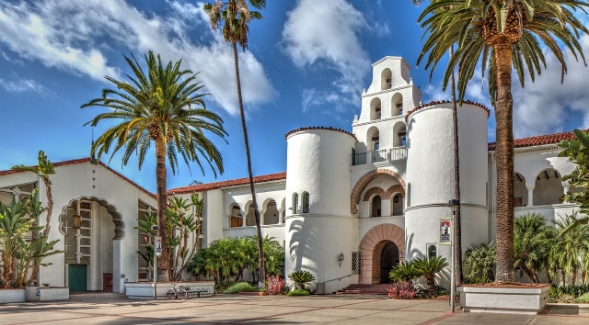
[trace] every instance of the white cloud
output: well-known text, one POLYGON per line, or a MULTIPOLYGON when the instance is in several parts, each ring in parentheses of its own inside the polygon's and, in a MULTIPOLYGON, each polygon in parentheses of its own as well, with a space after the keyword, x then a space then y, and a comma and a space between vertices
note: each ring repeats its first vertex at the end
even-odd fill
POLYGON ((326 103, 331 103, 337 96, 338 100, 335 108, 341 110, 341 104, 356 105, 360 102, 359 96, 364 77, 369 73, 370 61, 367 53, 362 47, 358 37, 359 31, 371 29, 363 15, 345 0, 318 1, 312 0, 298 0, 296 7, 288 13, 288 17, 282 32, 284 51, 297 67, 302 68, 316 66, 320 63, 325 63, 339 74, 332 85, 334 89, 325 91, 307 90, 303 91, 304 109, 308 109, 308 106, 316 106, 326 103))
MULTIPOLYGON (((581 61, 577 62, 569 50, 565 50, 565 58, 569 69, 562 85, 560 84, 561 76, 561 65, 551 53, 546 53, 548 67, 533 83, 527 77, 525 88, 519 87, 519 82, 514 78, 513 84, 514 108, 514 131, 518 137, 564 131, 566 114, 565 108, 581 113, 584 119, 572 127, 589 128, 589 69, 581 61)), ((586 55, 589 55, 589 36, 583 36, 580 41, 586 55)))
MULTIPOLYGON (((33 4, 21 3, 0 3, 0 42, 5 43, 11 51, 26 59, 39 61, 48 67, 54 67, 68 72, 102 81, 105 75, 120 78, 120 69, 109 64, 108 55, 120 55, 108 46, 107 40, 113 40, 117 46, 124 46, 132 52, 144 53, 151 50, 162 55, 163 60, 183 60, 185 67, 195 71, 201 71, 200 77, 215 101, 232 114, 238 114, 235 86, 233 55, 230 47, 215 33, 209 45, 196 44, 192 32, 198 26, 199 36, 206 35, 211 38, 211 32, 201 3, 195 5, 178 1, 166 1, 172 10, 166 16, 144 13, 122 0, 63 0, 59 1, 41 0, 33 4)), ((270 101, 276 95, 263 67, 250 51, 240 54, 240 71, 242 79, 244 103, 254 105, 270 101)))
POLYGON ((0 77, 0 84, 6 91, 18 93, 27 91, 31 91, 43 94, 49 92, 45 87, 33 80, 27 79, 21 79, 7 80, 0 77))

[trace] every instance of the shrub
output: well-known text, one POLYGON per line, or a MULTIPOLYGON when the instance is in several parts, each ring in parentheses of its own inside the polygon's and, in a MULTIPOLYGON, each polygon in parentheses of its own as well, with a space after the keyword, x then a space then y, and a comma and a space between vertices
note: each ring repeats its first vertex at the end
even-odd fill
POLYGON ((589 293, 585 294, 579 297, 575 300, 578 304, 579 303, 589 304, 589 293))
POLYGON ((282 294, 283 291, 286 284, 286 280, 285 279, 281 279, 278 275, 275 276, 267 275, 267 291, 269 295, 277 295, 282 294))
POLYGON ((297 285, 299 289, 304 289, 304 285, 309 284, 315 281, 315 277, 309 271, 303 270, 293 271, 288 277, 291 280, 297 285))
POLYGON ((286 295, 289 296, 308 296, 311 294, 306 290, 300 289, 296 289, 291 291, 286 295))
POLYGON ((215 283, 214 289, 215 293, 223 293, 230 287, 235 284, 235 282, 227 281, 221 281, 223 282, 215 283))
POLYGON ((488 244, 482 243, 473 245, 468 247, 464 255, 463 263, 464 277, 464 284, 477 283, 486 283, 493 282, 495 278, 494 272, 496 261, 496 247, 493 242, 488 244))
POLYGON ((225 294, 236 294, 240 292, 258 292, 259 288, 247 282, 238 282, 233 285, 224 291, 225 294))
POLYGON ((416 280, 410 280, 408 281, 400 281, 394 282, 389 290, 389 298, 398 299, 414 299, 417 294, 416 280))
POLYGON ((428 290, 433 293, 435 289, 435 281, 436 275, 447 267, 448 265, 445 258, 440 256, 429 258, 419 258, 414 260, 412 264, 415 271, 419 276, 423 276, 426 278, 428 290))
POLYGON ((390 279, 395 282, 404 282, 413 280, 418 279, 419 275, 415 269, 413 261, 407 261, 397 265, 390 271, 389 276, 390 279))

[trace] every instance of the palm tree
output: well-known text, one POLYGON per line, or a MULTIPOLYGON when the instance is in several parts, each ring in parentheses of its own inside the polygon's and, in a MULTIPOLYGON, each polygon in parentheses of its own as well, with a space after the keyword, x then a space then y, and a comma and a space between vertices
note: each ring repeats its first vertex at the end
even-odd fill
POLYGON ((204 86, 196 79, 197 74, 189 70, 181 70, 181 61, 163 65, 160 56, 151 51, 144 56, 148 71, 144 71, 134 56, 124 56, 134 75, 127 75, 128 82, 105 76, 106 80, 115 85, 116 89, 103 89, 101 97, 84 104, 82 108, 96 106, 108 108, 109 112, 100 114, 86 124, 93 126, 104 120, 116 120, 122 122, 106 130, 93 145, 91 151, 93 157, 96 153, 98 158, 112 150, 111 159, 120 149, 124 148, 122 163, 126 165, 133 153, 137 153, 139 170, 142 166, 152 142, 155 146, 157 194, 158 205, 157 214, 159 232, 162 237, 162 255, 158 260, 160 270, 169 270, 172 262, 168 246, 166 214, 167 210, 166 183, 166 157, 174 174, 178 166, 178 153, 188 166, 190 161, 196 162, 204 174, 203 162, 210 166, 215 176, 224 171, 222 157, 217 148, 204 132, 207 131, 223 139, 226 133, 223 127, 223 120, 216 114, 206 109, 201 91, 204 86))
MULTIPOLYGON (((450 79, 450 92, 452 105, 453 135, 454 167, 454 197, 459 203, 461 199, 460 190, 460 170, 459 147, 458 122, 457 115, 458 117, 456 96, 455 77, 455 72, 452 68, 450 79)), ((455 273, 455 280, 457 286, 463 283, 463 270, 462 265, 463 261, 462 256, 461 233, 461 205, 458 205, 454 214, 454 249, 453 253, 455 273)), ((454 54, 454 46, 449 47, 449 57, 452 58, 454 54)), ((414 5, 418 6, 423 2, 420 0, 411 0, 414 5)))
POLYGON ((493 242, 488 244, 482 243, 469 246, 465 252, 464 261, 464 269, 466 270, 466 274, 465 278, 470 282, 476 283, 481 282, 485 283, 496 280, 494 271, 496 264, 496 247, 493 242))
POLYGON ((514 268, 518 268, 535 283, 539 283, 538 272, 545 269, 546 264, 547 266, 550 249, 554 244, 554 232, 552 228, 547 226, 543 216, 539 214, 529 213, 515 219, 514 250, 514 268))
POLYGON ((228 0, 226 3, 219 0, 212 4, 207 2, 204 7, 205 12, 209 15, 212 30, 221 29, 224 39, 232 45, 234 60, 237 90, 237 94, 246 153, 246 157, 248 169, 248 174, 257 230, 259 254, 258 257, 259 287, 264 286, 265 273, 262 234, 260 224, 260 215, 256 198, 251 163, 250 150, 242 98, 237 45, 240 45, 244 51, 248 45, 249 22, 253 19, 262 19, 261 13, 257 11, 249 11, 249 5, 260 10, 266 7, 266 0, 228 0))
POLYGON ((426 68, 434 70, 447 51, 456 44, 457 48, 449 63, 444 76, 444 89, 446 88, 452 72, 458 67, 458 101, 463 102, 468 83, 480 63, 483 73, 488 67, 487 75, 490 97, 495 109, 496 128, 497 202, 496 212, 497 254, 497 283, 515 283, 513 264, 513 235, 514 226, 513 193, 513 102, 511 89, 512 67, 517 72, 521 85, 524 85, 526 70, 533 81, 546 62, 540 43, 544 42, 561 64, 563 79, 567 69, 562 49, 558 45, 557 40, 565 45, 576 57, 580 56, 585 61, 581 46, 577 39, 580 33, 589 34, 589 32, 573 13, 576 9, 583 10, 589 6, 589 2, 585 0, 568 1, 554 0, 441 0, 431 2, 424 10, 419 20, 429 34, 418 60, 418 64, 427 56, 426 68))
POLYGON ((444 269, 449 266, 445 258, 440 256, 429 258, 418 258, 413 261, 413 267, 419 276, 424 276, 426 279, 427 286, 430 293, 432 293, 435 289, 435 279, 438 273, 444 270, 444 269))
POLYGON ((576 212, 571 215, 567 215, 563 218, 558 219, 554 221, 555 228, 560 235, 559 235, 555 245, 556 252, 555 250, 557 264, 560 269, 563 280, 563 285, 565 285, 565 274, 571 274, 571 285, 575 285, 577 281, 578 270, 582 267, 582 259, 588 252, 587 239, 589 236, 589 226, 569 227, 575 223, 577 212, 576 212), (567 228, 570 230, 564 233, 562 231, 567 228))
POLYGON ((295 285, 299 287, 299 289, 305 290, 305 285, 311 283, 315 281, 315 276, 314 278, 313 274, 308 271, 304 270, 297 270, 299 271, 294 271, 288 275, 288 278, 295 283, 295 285))

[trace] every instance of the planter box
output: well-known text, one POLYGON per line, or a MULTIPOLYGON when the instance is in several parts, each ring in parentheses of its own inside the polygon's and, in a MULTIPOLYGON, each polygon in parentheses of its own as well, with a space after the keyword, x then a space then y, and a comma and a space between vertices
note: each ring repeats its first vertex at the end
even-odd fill
MULTIPOLYGON (((152 282, 143 282, 137 283, 125 282, 126 294, 129 299, 154 299, 154 286, 152 282)), ((201 296, 214 294, 214 286, 215 282, 211 281, 199 281, 197 282, 184 282, 175 284, 177 289, 181 286, 190 287, 190 291, 205 291, 208 293, 201 293, 201 296)), ((171 283, 157 283, 157 299, 167 299, 167 292, 174 287, 171 283)))
POLYGON ((508 285, 504 286, 462 286, 458 288, 460 295, 460 304, 465 312, 479 312, 498 313, 521 314, 535 315, 544 309, 548 301, 549 284, 544 285, 527 286, 512 286, 508 285))
POLYGON ((237 294, 242 295, 260 296, 266 296, 269 294, 266 292, 240 292, 237 294))
POLYGON ((69 300, 69 287, 28 287, 24 290, 26 290, 26 301, 50 301, 69 300))
POLYGON ((2 303, 6 303, 25 302, 26 300, 25 289, 0 289, 0 304, 2 303))

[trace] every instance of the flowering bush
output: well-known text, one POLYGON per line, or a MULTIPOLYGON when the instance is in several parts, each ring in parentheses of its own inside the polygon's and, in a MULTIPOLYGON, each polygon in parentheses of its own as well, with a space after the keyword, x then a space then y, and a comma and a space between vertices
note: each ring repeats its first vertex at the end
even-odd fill
POLYGON ((400 281, 394 282, 389 290, 389 298, 396 299, 414 299, 417 294, 416 284, 415 280, 411 280, 407 281, 400 281))
POLYGON ((286 280, 285 279, 281 279, 278 275, 273 276, 269 275, 267 275, 267 293, 270 295, 277 295, 281 294, 284 290, 286 284, 286 280))

